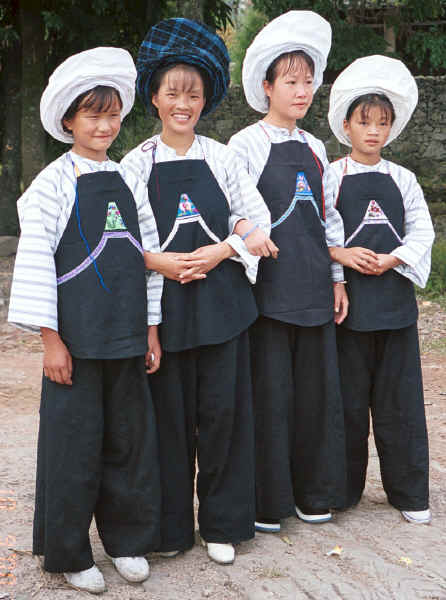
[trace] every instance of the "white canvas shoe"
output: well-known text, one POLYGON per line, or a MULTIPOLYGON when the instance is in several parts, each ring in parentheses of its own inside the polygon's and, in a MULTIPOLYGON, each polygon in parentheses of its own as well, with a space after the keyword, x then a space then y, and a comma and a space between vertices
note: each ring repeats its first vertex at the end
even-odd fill
POLYGON ((172 558, 176 556, 180 553, 180 550, 175 550, 171 551, 163 551, 157 553, 162 557, 167 558, 172 558))
POLYGON ((329 521, 333 518, 331 513, 328 509, 327 512, 317 511, 310 509, 300 509, 296 504, 295 508, 297 517, 303 521, 309 523, 314 523, 312 524, 320 523, 324 523, 329 521))
POLYGON ((408 521, 412 523, 425 524, 430 524, 432 517, 430 509, 425 510, 417 511, 401 511, 402 516, 408 521))
POLYGON ((220 564, 233 564, 235 557, 235 550, 233 545, 229 543, 207 543, 207 550, 209 558, 220 564))
POLYGON ((78 572, 67 572, 63 574, 67 582, 78 589, 92 593, 98 594, 104 592, 106 589, 105 582, 102 573, 95 564, 91 568, 78 572))
POLYGON ((149 577, 150 569, 148 561, 143 557, 120 557, 116 558, 110 557, 118 573, 125 579, 130 582, 140 582, 144 581, 149 577))

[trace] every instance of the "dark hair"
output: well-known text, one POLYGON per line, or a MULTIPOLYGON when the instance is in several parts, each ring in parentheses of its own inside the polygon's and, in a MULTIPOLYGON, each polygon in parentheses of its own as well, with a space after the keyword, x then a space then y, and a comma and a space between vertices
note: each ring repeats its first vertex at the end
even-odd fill
POLYGON ((265 79, 271 86, 279 74, 279 63, 286 61, 288 62, 285 74, 287 74, 295 68, 298 62, 302 60, 306 63, 310 70, 312 75, 314 76, 315 67, 313 59, 305 52, 300 50, 284 53, 278 56, 269 66, 266 72, 265 79))
POLYGON ((371 107, 380 107, 382 112, 386 117, 386 119, 390 119, 391 124, 393 124, 395 119, 395 111, 391 102, 387 96, 383 94, 373 93, 369 93, 358 97, 352 102, 347 111, 346 118, 345 116, 346 121, 350 121, 354 111, 359 105, 361 108, 361 118, 366 119, 369 111, 371 107))
MULTIPOLYGON (((180 67, 185 72, 190 74, 194 73, 200 77, 203 84, 204 93, 204 97, 206 101, 205 105, 212 95, 212 86, 211 81, 207 73, 202 69, 196 66, 185 63, 170 63, 172 64, 165 65, 157 69, 152 77, 149 86, 149 96, 152 101, 153 96, 157 94, 160 88, 164 75, 175 68, 180 67)), ((184 91, 189 92, 193 89, 193 78, 190 78, 184 91)), ((158 109, 152 103, 150 107, 155 115, 159 118, 158 109)))
POLYGON ((66 111, 62 119, 62 123, 64 131, 71 134, 71 131, 65 127, 63 121, 72 119, 80 109, 93 109, 98 112, 104 112, 110 109, 115 99, 117 99, 122 110, 123 104, 120 95, 117 89, 109 86, 102 86, 100 85, 80 94, 71 104, 66 111))

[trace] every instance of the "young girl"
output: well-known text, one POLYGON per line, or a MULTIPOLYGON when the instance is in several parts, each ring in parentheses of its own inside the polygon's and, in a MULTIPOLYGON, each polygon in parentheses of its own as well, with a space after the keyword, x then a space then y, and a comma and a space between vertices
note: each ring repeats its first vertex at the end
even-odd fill
POLYGON ((43 170, 20 199, 18 208, 22 232, 15 267, 8 321, 40 330, 44 347, 44 370, 40 415, 33 553, 44 556, 44 568, 51 572, 63 572, 69 584, 97 594, 105 589, 103 576, 94 564, 88 531, 94 515, 100 537, 118 572, 128 581, 142 581, 149 576, 149 566, 144 555, 159 545, 160 484, 154 416, 145 365, 154 373, 159 363, 160 351, 156 328, 160 320, 160 282, 146 283, 143 250, 158 251, 158 237, 145 186, 134 175, 107 158, 107 150, 119 132, 121 121, 133 106, 136 71, 128 51, 116 48, 95 48, 70 57, 55 70, 41 99, 41 120, 47 132, 73 147, 43 170))
POLYGON ((163 320, 160 332, 164 354, 162 367, 151 382, 159 431, 162 492, 161 552, 170 557, 194 544, 194 519, 193 502, 196 453, 198 460, 199 527, 210 557, 221 564, 234 561, 234 544, 254 536, 254 476, 251 384, 247 328, 257 318, 257 310, 249 281, 255 281, 258 258, 250 253, 240 237, 231 233, 235 224, 244 219, 251 220, 244 238, 266 255, 277 250, 267 237, 270 221, 268 211, 260 195, 230 149, 208 138, 195 135, 194 128, 201 115, 212 111, 224 96, 229 80, 227 50, 222 40, 205 26, 186 19, 169 19, 152 28, 139 49, 137 88, 146 106, 156 112, 162 123, 162 132, 145 141, 124 158, 123 162, 147 183, 159 233, 162 253, 151 255, 146 266, 171 278, 165 280, 162 300, 163 320), (192 277, 204 278, 200 281, 191 281, 192 277))
POLYGON ((267 114, 263 119, 234 135, 229 143, 251 176, 271 212, 272 222, 272 239, 280 248, 278 261, 261 261, 255 292, 260 317, 250 329, 256 433, 256 526, 258 531, 273 532, 280 530, 280 519, 295 513, 306 522, 324 522, 331 518, 330 508, 342 504, 344 481, 344 444, 341 400, 338 377, 333 307, 337 323, 343 321, 347 308, 342 267, 331 264, 327 245, 338 245, 342 239, 342 221, 333 206, 326 201, 329 182, 323 176, 328 163, 323 143, 296 126, 296 120, 304 117, 320 84, 331 43, 331 27, 322 17, 310 11, 290 11, 269 23, 256 37, 247 51, 243 66, 243 86, 248 103, 256 110, 267 114))
POLYGON ((402 512, 405 519, 417 523, 428 523, 431 517, 428 505, 428 449, 417 328, 417 310, 413 282, 424 288, 430 271, 430 255, 434 234, 427 206, 414 174, 402 167, 381 158, 381 149, 396 138, 406 125, 417 103, 418 93, 414 78, 401 61, 382 56, 371 56, 356 60, 339 75, 331 90, 329 118, 330 126, 339 141, 352 147, 350 155, 332 164, 330 169, 337 182, 334 192, 345 229, 345 248, 331 248, 333 258, 345 265, 350 303, 349 315, 338 330, 338 348, 346 428, 348 479, 347 506, 355 505, 360 499, 364 488, 368 458, 369 412, 370 407, 383 484, 390 503, 402 512))

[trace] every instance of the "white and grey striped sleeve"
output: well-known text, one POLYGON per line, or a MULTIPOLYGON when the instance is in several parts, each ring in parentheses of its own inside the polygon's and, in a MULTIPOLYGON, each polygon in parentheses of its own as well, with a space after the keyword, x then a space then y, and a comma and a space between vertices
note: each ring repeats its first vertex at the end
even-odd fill
MULTIPOLYGON (((160 252, 159 238, 155 220, 149 200, 148 196, 147 187, 142 180, 138 179, 134 189, 134 197, 136 203, 143 250, 149 252, 160 252)), ((148 313, 148 325, 155 325, 160 324, 162 320, 161 301, 164 277, 160 274, 155 272, 151 272, 147 274, 147 291, 148 313)))
MULTIPOLYGON (((344 227, 342 218, 336 208, 337 185, 335 176, 330 167, 323 144, 318 140, 320 144, 319 155, 324 167, 323 184, 325 207, 325 221, 326 225, 325 232, 326 242, 328 247, 343 247, 344 243, 344 227)), ((333 282, 339 282, 344 281, 344 272, 343 267, 340 263, 333 261, 331 265, 332 278, 333 282)))
POLYGON ((404 218, 405 232, 402 245, 390 253, 405 263, 398 266, 394 269, 420 287, 424 288, 429 276, 431 265, 431 250, 435 235, 427 204, 424 198, 424 194, 413 173, 401 167, 395 170, 395 165, 391 164, 391 173, 401 191, 403 198, 405 214, 404 218))
MULTIPOLYGON (((229 230, 232 232, 237 222, 243 218, 258 226, 269 236, 272 222, 269 211, 253 180, 234 152, 225 146, 222 155, 226 176, 225 187, 227 191, 230 207, 229 230)), ((257 274, 259 257, 250 254, 244 242, 238 235, 231 233, 226 240, 239 255, 233 258, 244 265, 248 279, 251 283, 255 283, 257 274)))
POLYGON ((23 328, 33 331, 38 331, 42 326, 58 331, 57 294, 57 282, 54 255, 56 247, 56 226, 60 211, 60 206, 57 201, 56 190, 56 184, 43 173, 39 178, 39 182, 28 189, 18 202, 18 210, 21 232, 16 258, 12 283, 8 318, 9 322, 23 328))

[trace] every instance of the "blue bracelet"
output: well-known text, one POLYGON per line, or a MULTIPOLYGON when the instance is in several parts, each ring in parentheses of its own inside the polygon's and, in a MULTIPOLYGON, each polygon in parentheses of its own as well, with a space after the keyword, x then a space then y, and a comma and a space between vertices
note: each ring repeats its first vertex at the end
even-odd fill
POLYGON ((258 226, 257 224, 255 225, 243 235, 241 237, 242 240, 244 241, 250 234, 254 232, 254 230, 258 228, 258 226))

